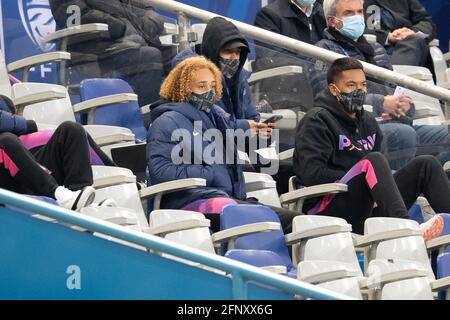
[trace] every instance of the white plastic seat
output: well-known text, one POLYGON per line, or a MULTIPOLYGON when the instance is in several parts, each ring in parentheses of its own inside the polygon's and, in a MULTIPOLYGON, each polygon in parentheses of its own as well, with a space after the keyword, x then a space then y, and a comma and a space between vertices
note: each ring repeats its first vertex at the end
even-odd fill
POLYGON ((131 170, 125 168, 102 166, 92 166, 94 182, 94 186, 96 189, 96 196, 94 200, 96 203, 108 198, 114 199, 119 207, 131 209, 135 214, 141 229, 145 229, 148 228, 148 224, 142 204, 136 182, 136 178, 131 170))
POLYGON ((397 259, 409 261, 421 266, 425 270, 427 270, 428 277, 430 281, 436 280, 428 257, 426 245, 419 228, 419 224, 415 221, 407 219, 391 218, 370 218, 365 221, 365 229, 364 236, 354 240, 357 247, 365 247, 365 252, 364 256, 365 262, 365 270, 371 261, 376 259, 391 260, 397 260, 397 259))
POLYGON ((356 299, 362 299, 361 289, 360 288, 361 272, 355 269, 353 264, 334 261, 303 261, 298 264, 298 279, 318 286, 324 288, 347 295, 356 299))
POLYGON ((347 264, 353 266, 353 270, 358 273, 359 276, 363 276, 356 254, 351 233, 351 226, 344 219, 317 215, 315 216, 304 215, 295 217, 292 222, 292 233, 286 236, 287 243, 292 245, 292 255, 294 264, 304 261, 332 261, 347 264))
MULTIPOLYGON (((75 117, 71 102, 66 88, 58 85, 38 83, 18 83, 13 88, 13 97, 16 98, 45 91, 50 88, 55 91, 65 95, 66 98, 27 105, 23 110, 23 116, 28 119, 31 119, 36 121, 40 130, 47 128, 54 128, 65 121, 69 121, 76 122, 75 117)), ((130 129, 120 127, 97 125, 89 125, 85 127, 86 131, 90 133, 94 140, 102 147, 126 143, 130 144, 134 144, 134 135, 130 129)))
POLYGON ((149 233, 153 234, 162 235, 165 239, 214 254, 215 252, 209 229, 209 220, 207 220, 203 214, 197 212, 182 210, 163 210, 155 210, 150 214, 149 233), (176 223, 183 222, 189 222, 188 221, 199 222, 198 227, 194 227, 193 225, 188 225, 178 224, 178 227, 175 226, 172 230, 180 230, 176 231, 156 233, 155 231, 158 227, 170 225, 174 226, 176 223), (201 223, 203 220, 204 224, 201 223))
POLYGON ((385 259, 377 259, 370 262, 367 273, 371 283, 375 288, 375 298, 378 300, 433 300, 433 295, 430 284, 430 280, 427 275, 428 271, 422 264, 410 261, 398 259, 387 260, 385 259))
POLYGON ((281 208, 281 204, 279 196, 277 191, 276 184, 272 177, 267 174, 248 172, 244 172, 244 177, 247 188, 247 197, 254 197, 258 199, 260 203, 271 206, 281 208), (251 190, 249 185, 255 183, 252 188, 251 190), (261 182, 259 187, 258 182, 261 182))

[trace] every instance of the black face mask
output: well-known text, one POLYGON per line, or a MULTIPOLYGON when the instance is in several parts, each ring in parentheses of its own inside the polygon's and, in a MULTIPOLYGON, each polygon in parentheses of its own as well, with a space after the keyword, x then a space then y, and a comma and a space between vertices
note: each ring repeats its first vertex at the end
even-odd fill
POLYGON ((342 93, 338 88, 339 94, 336 99, 343 105, 346 110, 353 113, 353 112, 357 112, 363 110, 363 106, 366 98, 366 94, 367 94, 364 90, 360 89, 357 89, 349 93, 342 93))
POLYGON ((192 93, 189 102, 198 109, 207 113, 209 113, 211 109, 214 105, 216 101, 216 97, 214 89, 209 91, 202 94, 192 93))
POLYGON ((231 79, 235 75, 239 68, 240 64, 240 60, 238 59, 228 59, 220 58, 220 65, 222 74, 228 79, 231 79))

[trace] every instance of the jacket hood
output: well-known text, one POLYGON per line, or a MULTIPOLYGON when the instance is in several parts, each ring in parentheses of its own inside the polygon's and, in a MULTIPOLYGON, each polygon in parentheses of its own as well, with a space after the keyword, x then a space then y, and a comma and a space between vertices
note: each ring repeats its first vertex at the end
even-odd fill
MULTIPOLYGON (((357 127, 357 122, 353 119, 344 111, 343 107, 331 93, 330 93, 328 89, 319 94, 315 102, 315 106, 323 108, 330 112, 333 115, 350 131, 354 131, 357 127)), ((360 119, 364 111, 359 112, 361 113, 357 113, 357 118, 360 119)))
POLYGON ((221 17, 215 17, 209 21, 204 32, 201 50, 202 54, 213 62, 220 70, 220 59, 219 52, 223 46, 231 41, 239 41, 245 44, 246 48, 241 51, 240 60, 240 64, 238 72, 235 74, 239 74, 244 65, 250 50, 248 42, 234 24, 221 17))

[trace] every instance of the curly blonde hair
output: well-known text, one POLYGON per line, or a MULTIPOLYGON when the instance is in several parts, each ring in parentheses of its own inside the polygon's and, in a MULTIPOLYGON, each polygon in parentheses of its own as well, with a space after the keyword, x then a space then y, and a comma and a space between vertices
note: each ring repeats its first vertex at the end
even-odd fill
POLYGON ((196 71, 203 69, 209 69, 213 74, 215 78, 216 84, 214 88, 216 95, 216 99, 221 99, 222 95, 222 88, 221 73, 215 64, 201 56, 192 57, 185 60, 178 64, 169 74, 161 85, 160 93, 160 97, 170 102, 186 102, 190 99, 192 91, 191 87, 193 75, 196 71))

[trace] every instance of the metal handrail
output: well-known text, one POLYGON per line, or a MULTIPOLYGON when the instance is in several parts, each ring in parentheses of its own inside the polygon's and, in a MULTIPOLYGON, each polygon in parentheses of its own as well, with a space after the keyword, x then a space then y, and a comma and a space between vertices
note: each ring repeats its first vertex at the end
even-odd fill
POLYGON ((236 261, 212 254, 190 247, 178 244, 174 244, 164 239, 141 232, 128 229, 118 225, 75 212, 41 201, 0 188, 0 204, 6 205, 51 218, 61 222, 80 227, 87 230, 103 234, 145 247, 151 250, 186 259, 224 271, 232 275, 232 291, 234 299, 247 299, 246 281, 253 280, 304 297, 315 299, 340 300, 352 300, 353 298, 297 280, 284 276, 276 274, 236 261))
MULTIPOLYGON (((272 32, 238 21, 224 17, 231 22, 245 35, 251 37, 256 40, 282 48, 289 49, 306 56, 326 61, 332 63, 335 59, 345 57, 345 56, 335 53, 325 49, 272 32)), ((450 106, 450 91, 440 87, 385 69, 366 62, 362 62, 367 74, 377 79, 397 84, 444 101, 450 106)), ((172 0, 147 0, 148 3, 157 8, 176 13, 181 12, 189 17, 205 22, 219 15, 191 6, 172 0)))

